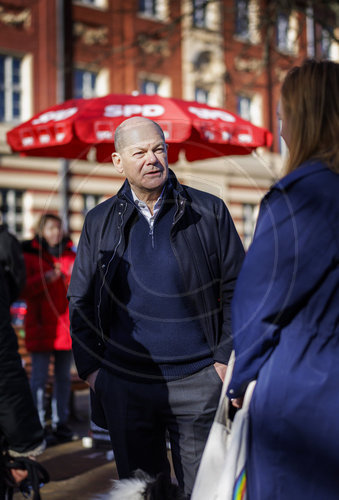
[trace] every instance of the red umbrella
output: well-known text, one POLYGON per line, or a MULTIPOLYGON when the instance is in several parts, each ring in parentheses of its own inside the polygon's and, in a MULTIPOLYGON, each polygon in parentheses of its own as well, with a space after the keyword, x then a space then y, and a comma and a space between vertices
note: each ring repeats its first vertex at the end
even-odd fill
POLYGON ((262 146, 270 146, 272 142, 272 134, 265 129, 255 126, 232 113, 220 108, 215 108, 200 103, 161 97, 157 95, 127 95, 111 94, 104 97, 89 99, 74 99, 52 107, 38 114, 28 121, 14 128, 7 133, 7 140, 12 149, 25 155, 70 158, 85 158, 90 148, 96 147, 97 161, 102 162, 110 161, 111 154, 114 150, 114 131, 121 122, 130 116, 143 116, 154 120, 163 128, 169 147, 169 163, 177 161, 180 150, 184 150, 188 161, 228 155, 248 154, 256 148, 262 146))

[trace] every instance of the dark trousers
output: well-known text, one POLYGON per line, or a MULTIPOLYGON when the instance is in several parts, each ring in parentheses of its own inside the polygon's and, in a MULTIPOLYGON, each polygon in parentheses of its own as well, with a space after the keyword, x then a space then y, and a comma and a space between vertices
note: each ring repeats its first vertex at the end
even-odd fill
POLYGON ((142 383, 124 379, 103 368, 99 372, 95 386, 95 397, 99 399, 104 413, 111 439, 120 478, 129 477, 133 471, 139 468, 153 476, 162 471, 170 477, 170 465, 168 461, 165 436, 167 430, 170 438, 172 457, 175 474, 179 484, 184 490, 186 495, 190 494, 208 435, 218 404, 222 383, 213 365, 194 374, 175 381, 156 383, 142 383))

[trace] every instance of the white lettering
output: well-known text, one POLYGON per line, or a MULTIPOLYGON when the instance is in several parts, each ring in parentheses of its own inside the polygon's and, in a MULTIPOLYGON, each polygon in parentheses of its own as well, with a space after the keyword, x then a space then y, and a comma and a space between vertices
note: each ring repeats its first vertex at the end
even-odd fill
POLYGON ((226 122, 235 122, 236 118, 232 115, 228 113, 225 111, 217 109, 202 108, 194 107, 189 107, 188 109, 190 113, 191 113, 195 115, 199 117, 197 118, 208 120, 215 120, 219 119, 226 122))
POLYGON ((111 131, 107 130, 99 130, 97 131, 96 132, 96 138, 99 140, 109 140, 113 138, 113 134, 111 131))
POLYGON ((62 142, 65 137, 65 133, 63 132, 60 132, 56 133, 56 141, 58 142, 62 142))
POLYGON ((252 142, 252 136, 249 134, 248 134, 242 133, 244 134, 239 134, 238 137, 239 142, 243 143, 247 143, 252 142))
POLYGON ((34 142, 34 140, 32 136, 30 136, 22 138, 22 145, 25 146, 29 146, 33 144, 34 142))
POLYGON ((161 116, 165 111, 164 107, 160 105, 152 104, 141 105, 135 104, 128 104, 124 105, 109 105, 104 108, 104 116, 113 118, 123 116, 127 118, 132 116, 139 115, 146 117, 152 117, 161 116))
POLYGON ((75 114, 78 110, 77 106, 71 108, 63 109, 51 111, 48 111, 42 114, 37 118, 32 121, 33 126, 34 125, 38 125, 42 123, 46 123, 50 121, 58 122, 59 121, 64 120, 70 117, 75 114))
POLYGON ((120 105, 109 105, 104 108, 104 116, 109 117, 117 117, 122 116, 122 106, 120 105))
POLYGON ((215 137, 213 133, 213 132, 206 130, 205 132, 204 130, 204 135, 207 140, 213 141, 215 137))
POLYGON ((50 135, 46 134, 43 134, 39 135, 39 142, 43 144, 49 143, 51 138, 50 135))

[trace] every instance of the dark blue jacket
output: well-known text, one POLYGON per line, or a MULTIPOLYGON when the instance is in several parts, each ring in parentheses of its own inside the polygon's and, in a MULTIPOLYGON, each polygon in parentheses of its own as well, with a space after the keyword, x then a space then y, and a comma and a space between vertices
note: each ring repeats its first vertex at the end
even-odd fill
MULTIPOLYGON (((244 251, 230 215, 223 201, 213 195, 179 184, 174 174, 170 170, 170 181, 173 187, 173 195, 176 205, 176 211, 171 232, 171 242, 174 254, 177 259, 188 292, 199 291, 194 293, 195 301, 194 306, 209 345, 213 352, 215 361, 227 363, 232 348, 230 314, 230 306, 236 279, 244 257, 244 251)), ((102 203, 88 213, 81 236, 68 293, 70 304, 71 329, 74 355, 79 374, 83 379, 105 363, 102 357, 112 318, 110 312, 110 284, 114 278, 118 263, 125 249, 126 237, 130 222, 137 209, 125 196, 128 185, 127 180, 117 195, 102 203)))
POLYGON ((233 398, 242 395, 249 381, 258 379, 250 407, 250 453, 247 464, 248 496, 251 500, 276 500, 319 499, 334 500, 339 497, 339 253, 339 175, 320 162, 310 160, 285 177, 274 186, 263 200, 253 242, 247 254, 237 282, 232 308, 233 330, 236 360, 228 395, 233 398))

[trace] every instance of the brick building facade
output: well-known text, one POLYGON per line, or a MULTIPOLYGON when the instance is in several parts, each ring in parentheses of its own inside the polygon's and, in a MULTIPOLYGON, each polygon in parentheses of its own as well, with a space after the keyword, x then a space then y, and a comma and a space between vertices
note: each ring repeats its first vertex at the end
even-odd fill
MULTIPOLYGON (((279 136, 279 126, 276 114, 280 84, 288 68, 309 56, 329 57, 338 60, 338 46, 328 33, 338 36, 334 12, 310 6, 303 8, 303 2, 295 2, 294 10, 285 6, 286 2, 264 0, 43 0, 9 0, 0 2, 0 184, 2 213, 9 226, 21 237, 30 237, 38 215, 44 211, 59 212, 62 202, 64 165, 60 160, 44 158, 24 158, 11 154, 6 143, 6 132, 17 123, 48 107, 71 97, 90 97, 114 93, 152 93, 198 101, 225 108, 271 130, 275 136, 272 151, 260 151, 260 156, 228 157, 189 164, 183 159, 172 167, 182 181, 213 192, 225 199, 246 244, 250 241, 259 200, 281 170, 281 154, 284 148, 279 136)), ((73 238, 77 241, 86 211, 100 201, 115 193, 122 180, 109 165, 97 165, 89 157, 88 161, 73 161, 68 164, 69 177, 68 182, 70 213, 69 225, 73 238)))

